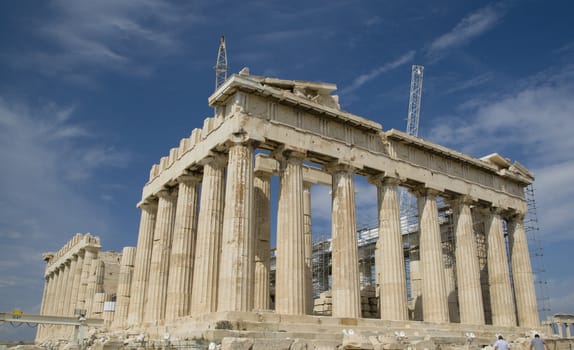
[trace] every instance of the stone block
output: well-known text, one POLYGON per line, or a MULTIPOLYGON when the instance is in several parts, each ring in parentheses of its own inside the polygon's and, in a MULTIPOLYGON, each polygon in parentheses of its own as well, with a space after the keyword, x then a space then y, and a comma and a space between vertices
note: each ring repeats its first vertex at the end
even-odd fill
POLYGON ((309 350, 314 348, 312 345, 305 340, 301 339, 295 339, 291 345, 289 349, 290 350, 305 350, 309 349, 309 350))
POLYGON ((266 350, 270 349, 279 350, 290 350, 292 342, 292 340, 287 338, 281 339, 263 338, 255 339, 253 345, 251 349, 254 350, 266 350))
POLYGON ((243 338, 227 337, 222 339, 221 348, 221 350, 251 350, 254 343, 254 340, 251 338, 243 338))

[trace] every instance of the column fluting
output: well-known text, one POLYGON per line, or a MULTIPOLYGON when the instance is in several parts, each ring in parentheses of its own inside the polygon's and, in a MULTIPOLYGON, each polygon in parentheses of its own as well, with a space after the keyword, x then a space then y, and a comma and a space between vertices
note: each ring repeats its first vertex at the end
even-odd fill
POLYGON ((360 291, 358 257, 358 245, 357 240, 354 183, 352 166, 338 165, 331 168, 332 176, 332 281, 333 317, 345 317, 356 318, 361 317, 360 291))
POLYGON ((157 216, 153 239, 153 243, 149 277, 149 298, 148 296, 144 316, 144 320, 153 324, 159 324, 164 320, 166 307, 167 286, 169 270, 169 263, 172 245, 173 229, 174 229, 177 197, 177 190, 161 190, 157 195, 159 199, 157 216))
POLYGON ((195 175, 183 175, 178 178, 179 186, 176 210, 172 249, 170 258, 169 275, 167 294, 166 319, 169 320, 179 317, 189 315, 190 309, 192 289, 194 256, 197 230, 197 222, 199 186, 201 178, 195 175))
POLYGON ((132 326, 141 324, 143 320, 143 316, 149 283, 149 275, 153 245, 153 239, 158 208, 157 201, 150 202, 145 202, 140 205, 141 213, 139 230, 135 256, 133 278, 130 290, 130 300, 128 318, 128 325, 132 326))
POLYGON ((223 229, 222 238, 221 261, 226 262, 220 265, 219 285, 224 287, 219 289, 217 311, 251 311, 253 307, 254 261, 255 240, 252 222, 253 216, 253 146, 248 142, 240 142, 231 144, 229 151, 223 229))
POLYGON ((400 182, 399 179, 388 177, 379 177, 371 179, 371 183, 375 184, 377 188, 378 212, 378 240, 376 244, 377 253, 375 267, 380 287, 380 314, 382 320, 408 320, 408 307, 404 255, 400 218, 400 210, 397 187, 400 182))
POLYGON ((255 173, 254 182, 254 217, 256 236, 255 261, 254 310, 265 310, 270 308, 269 278, 270 268, 270 186, 271 174, 259 171, 255 173))
POLYGON ((217 311, 218 280, 219 272, 221 241, 223 222, 223 215, 225 203, 225 167, 227 163, 226 157, 219 155, 212 155, 204 161, 203 176, 201 190, 196 245, 193 281, 193 289, 191 305, 191 314, 217 311))
POLYGON ((291 314, 300 315, 305 314, 306 309, 305 270, 305 250, 303 204, 303 192, 302 155, 290 153, 284 153, 281 160, 279 197, 277 223, 276 288, 275 309, 278 314, 291 314))
POLYGON ((464 324, 472 324, 481 325, 485 323, 484 310, 483 303, 477 247, 474 235, 472 218, 470 206, 472 200, 467 197, 460 197, 450 203, 454 214, 454 219, 456 242, 455 252, 456 260, 456 272, 458 288, 458 295, 460 318, 460 322, 464 324))
POLYGON ((420 244, 420 257, 422 277, 422 300, 423 320, 436 323, 449 323, 448 297, 446 293, 445 276, 443 264, 441 237, 436 198, 438 191, 426 188, 418 196, 420 244))
POLYGON ((494 208, 486 215, 487 249, 487 260, 492 322, 494 326, 516 326, 515 308, 513 298, 510 280, 509 266, 508 262, 504 237, 500 210, 494 208))
POLYGON ((536 327, 540 324, 537 305, 536 295, 530 257, 528 249, 528 245, 524 225, 524 214, 519 213, 510 217, 507 223, 512 269, 512 275, 518 320, 518 325, 522 327, 536 327))

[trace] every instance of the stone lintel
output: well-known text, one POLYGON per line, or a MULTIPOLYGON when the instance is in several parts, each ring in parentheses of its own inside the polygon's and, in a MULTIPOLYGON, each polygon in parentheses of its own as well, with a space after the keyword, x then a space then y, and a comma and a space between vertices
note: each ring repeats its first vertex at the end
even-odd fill
POLYGON ((248 76, 233 75, 209 97, 208 101, 210 106, 214 107, 227 104, 228 98, 237 92, 242 91, 274 99, 283 104, 291 105, 299 107, 304 110, 312 111, 316 113, 325 115, 329 117, 350 125, 364 129, 378 131, 382 131, 382 125, 378 123, 340 110, 336 108, 326 106, 300 96, 288 91, 270 85, 266 85, 259 81, 252 79, 248 76))
MULTIPOLYGON (((325 172, 320 169, 312 167, 307 165, 302 165, 303 177, 303 181, 307 183, 314 184, 318 184, 330 186, 332 184, 331 175, 325 172)), ((279 174, 279 165, 277 160, 269 157, 263 154, 257 154, 255 161, 255 172, 268 173, 266 174, 275 175, 275 176, 279 174)))
POLYGON ((72 260, 74 255, 77 255, 82 249, 85 250, 93 249, 98 250, 102 247, 99 242, 99 238, 86 234, 81 240, 71 247, 66 251, 60 254, 56 254, 47 262, 47 266, 45 272, 45 278, 49 275, 56 269, 72 260))

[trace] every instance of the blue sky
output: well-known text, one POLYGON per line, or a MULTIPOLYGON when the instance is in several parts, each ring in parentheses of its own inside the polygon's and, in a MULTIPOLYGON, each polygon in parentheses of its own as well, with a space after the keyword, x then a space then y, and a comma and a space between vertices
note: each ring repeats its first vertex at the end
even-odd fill
MULTIPOLYGON (((30 313, 38 313, 43 284, 42 252, 56 250, 77 232, 100 235, 105 250, 118 250, 136 243, 140 211, 135 208, 151 166, 213 113, 206 102, 214 87, 214 67, 220 35, 226 34, 230 73, 249 66, 252 74, 336 83, 343 110, 380 122, 384 129, 406 129, 411 64, 425 65, 422 108, 419 134, 424 138, 477 157, 497 152, 528 167, 536 176, 535 189, 542 244, 551 312, 574 312, 574 276, 572 272, 574 188, 570 182, 574 174, 574 27, 570 18, 574 6, 568 1, 367 1, 258 1, 54 0, 39 1, 23 0, 0 2, 0 312, 18 308, 30 313)), ((318 232, 328 230, 328 188, 316 187, 313 192, 314 229, 318 232)), ((373 222, 375 189, 358 181, 358 222, 373 222)), ((0 325, 0 340, 33 338, 30 329, 0 325)))

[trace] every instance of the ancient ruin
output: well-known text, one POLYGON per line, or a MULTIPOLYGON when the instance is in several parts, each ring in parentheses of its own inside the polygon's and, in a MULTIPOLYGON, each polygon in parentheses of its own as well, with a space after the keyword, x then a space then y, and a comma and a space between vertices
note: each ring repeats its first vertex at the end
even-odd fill
MULTIPOLYGON (((109 318, 101 332, 121 346, 181 344, 193 341, 215 342, 225 349, 334 349, 340 346, 356 349, 395 349, 492 343, 497 332, 514 339, 541 331, 529 254, 523 223, 526 207, 523 189, 534 180, 528 169, 495 153, 478 159, 396 130, 383 130, 381 124, 340 110, 334 84, 276 79, 250 75, 247 68, 223 82, 208 100, 216 113, 152 167, 139 204, 141 215, 137 246, 124 248, 119 266, 119 281, 114 292, 102 287, 98 273, 102 261, 94 258, 100 242, 86 236, 74 240, 74 249, 48 259, 42 314, 72 315, 74 310, 86 310, 87 316, 109 318), (314 300, 310 187, 318 184, 332 186, 332 225, 330 241, 330 290, 314 300), (374 260, 367 270, 360 269, 355 202, 354 178, 365 177, 377 190, 379 224, 376 228, 374 260), (399 207, 399 186, 417 196, 419 224, 414 235, 416 242, 409 245, 407 263, 399 207), (447 205, 455 243, 446 245, 439 201, 447 205), (271 215, 277 218, 273 289, 271 285, 271 215), (271 213, 271 177, 279 178, 277 213, 271 213), (374 287, 361 295, 361 278, 376 275, 374 287), (103 304, 112 301, 107 316, 103 304)), ((40 330, 36 341, 40 343, 53 339, 56 334, 40 330)))

